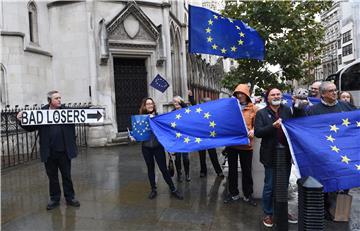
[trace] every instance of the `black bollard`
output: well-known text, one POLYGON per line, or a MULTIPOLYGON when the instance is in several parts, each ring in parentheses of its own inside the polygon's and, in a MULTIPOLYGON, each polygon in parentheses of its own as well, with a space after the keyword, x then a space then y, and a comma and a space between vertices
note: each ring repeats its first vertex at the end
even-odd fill
POLYGON ((273 157, 273 167, 274 165, 273 174, 273 200, 274 214, 273 218, 275 230, 288 230, 288 176, 289 178, 288 171, 288 167, 290 163, 288 148, 280 144, 278 144, 276 148, 276 153, 273 157))
POLYGON ((297 181, 298 187, 298 210, 299 215, 298 230, 305 230, 303 231, 312 230, 324 230, 324 204, 323 189, 323 185, 314 178, 310 176, 308 177, 302 178, 297 181))

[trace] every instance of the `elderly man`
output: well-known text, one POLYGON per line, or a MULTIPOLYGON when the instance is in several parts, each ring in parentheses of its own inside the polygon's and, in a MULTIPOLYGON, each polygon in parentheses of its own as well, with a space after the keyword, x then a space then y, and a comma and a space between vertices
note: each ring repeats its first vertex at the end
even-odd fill
POLYGON ((310 91, 310 96, 313 97, 320 98, 319 87, 321 83, 320 81, 318 81, 314 82, 311 86, 310 91))
MULTIPOLYGON (((66 204, 70 206, 79 207, 80 205, 79 201, 75 199, 75 194, 71 177, 71 159, 77 157, 77 152, 75 132, 75 124, 59 124, 57 125, 46 125, 26 126, 22 126, 25 130, 30 131, 39 130, 40 148, 41 161, 45 163, 46 172, 49 180, 50 201, 47 206, 47 210, 51 210, 59 206, 60 202, 61 193, 58 175, 58 171, 60 170, 62 177, 62 182, 64 194, 66 200, 66 204)), ((47 104, 41 109, 55 110, 64 108, 61 104, 61 96, 59 92, 54 90, 47 93, 48 106, 47 104)), ((17 116, 17 120, 21 121, 22 113, 21 111, 17 116)))

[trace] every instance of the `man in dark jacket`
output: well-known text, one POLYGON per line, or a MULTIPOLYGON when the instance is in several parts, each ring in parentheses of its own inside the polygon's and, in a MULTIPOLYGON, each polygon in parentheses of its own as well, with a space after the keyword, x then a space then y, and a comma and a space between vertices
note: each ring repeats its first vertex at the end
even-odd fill
MULTIPOLYGON (((265 216, 264 215, 263 224, 267 227, 272 227, 273 225, 272 217, 273 213, 273 202, 272 204, 273 189, 272 185, 273 179, 273 167, 272 158, 276 151, 276 146, 280 144, 286 147, 287 156, 286 157, 286 167, 289 177, 291 168, 291 157, 287 141, 281 127, 281 122, 292 117, 292 113, 289 107, 282 104, 282 94, 280 90, 276 88, 273 88, 266 92, 266 99, 267 107, 264 108, 258 111, 255 118, 255 124, 254 133, 256 137, 261 138, 260 157, 260 162, 264 165, 265 171, 265 176, 262 200, 262 205, 265 216)), ((293 216, 289 215, 288 220, 291 223, 297 223, 297 220, 293 216)))
MULTIPOLYGON (((39 130, 40 148, 41 161, 45 163, 46 172, 49 179, 50 200, 47 206, 47 211, 56 208, 59 204, 61 193, 60 184, 59 186, 58 169, 61 172, 63 189, 67 205, 78 207, 80 206, 79 201, 75 199, 75 194, 71 177, 71 159, 77 157, 77 152, 75 132, 75 124, 60 124, 56 125, 46 125, 26 126, 22 126, 25 130, 30 131, 39 130)), ((61 104, 61 94, 57 91, 50 91, 47 95, 48 103, 50 103, 41 109, 45 110, 65 109, 61 104)), ((21 121, 22 112, 17 114, 17 119, 21 121)))

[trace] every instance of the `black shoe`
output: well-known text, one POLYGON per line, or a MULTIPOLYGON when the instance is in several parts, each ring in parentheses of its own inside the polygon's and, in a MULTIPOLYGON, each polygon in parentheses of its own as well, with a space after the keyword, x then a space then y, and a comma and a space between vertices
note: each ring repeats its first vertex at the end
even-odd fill
POLYGON ((176 191, 172 191, 171 194, 171 195, 180 200, 183 200, 184 198, 179 192, 177 189, 176 191))
POLYGON ((207 174, 203 172, 200 172, 200 178, 206 177, 207 174))
POLYGON ((75 207, 80 207, 80 202, 79 201, 75 199, 70 199, 72 200, 67 200, 66 203, 67 205, 75 207))
POLYGON ((157 195, 157 191, 156 190, 152 190, 149 195, 148 198, 150 199, 154 199, 157 195))
POLYGON ((223 173, 224 172, 219 172, 221 173, 217 173, 218 178, 219 177, 223 177, 221 178, 225 177, 223 173))
POLYGON ((230 203, 236 201, 240 199, 240 195, 232 196, 230 195, 224 199, 224 202, 225 204, 230 203))
POLYGON ((181 175, 177 175, 177 181, 179 182, 183 182, 182 176, 181 175))
POLYGON ((190 182, 191 180, 190 176, 188 175, 190 174, 186 174, 185 178, 187 182, 190 182))
POLYGON ((250 196, 247 198, 248 197, 243 197, 243 201, 255 207, 256 205, 257 207, 257 204, 253 198, 254 197, 250 196))
POLYGON ((59 206, 60 205, 59 201, 56 201, 50 200, 47 206, 47 210, 51 210, 59 206))

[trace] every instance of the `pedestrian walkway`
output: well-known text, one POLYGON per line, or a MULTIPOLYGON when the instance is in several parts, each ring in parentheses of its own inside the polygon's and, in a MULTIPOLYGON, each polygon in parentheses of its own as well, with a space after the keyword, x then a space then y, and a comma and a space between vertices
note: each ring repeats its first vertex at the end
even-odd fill
MULTIPOLYGON (((72 163, 72 172, 74 185, 77 197, 81 203, 81 208, 67 207, 63 198, 60 207, 50 211, 45 210, 48 200, 48 182, 43 164, 38 162, 10 169, 2 173, 1 192, 1 229, 5 231, 36 230, 144 230, 222 230, 267 230, 261 223, 262 215, 261 206, 253 207, 241 201, 230 204, 224 204, 223 199, 226 192, 226 178, 217 178, 208 157, 208 176, 204 178, 199 178, 199 159, 197 153, 192 153, 190 163, 192 182, 176 183, 179 189, 184 195, 185 199, 182 201, 172 198, 162 177, 158 177, 158 197, 152 201, 147 198, 150 187, 148 182, 146 166, 140 151, 140 145, 131 145, 102 148, 89 148, 83 151, 72 163)), ((360 190, 353 190, 352 220, 348 223, 340 223, 326 222, 326 230, 360 230, 360 190)), ((290 225, 290 230, 297 230, 297 225, 290 225)), ((297 204, 292 200, 291 205, 297 204)), ((292 211, 297 212, 295 207, 292 211)))

